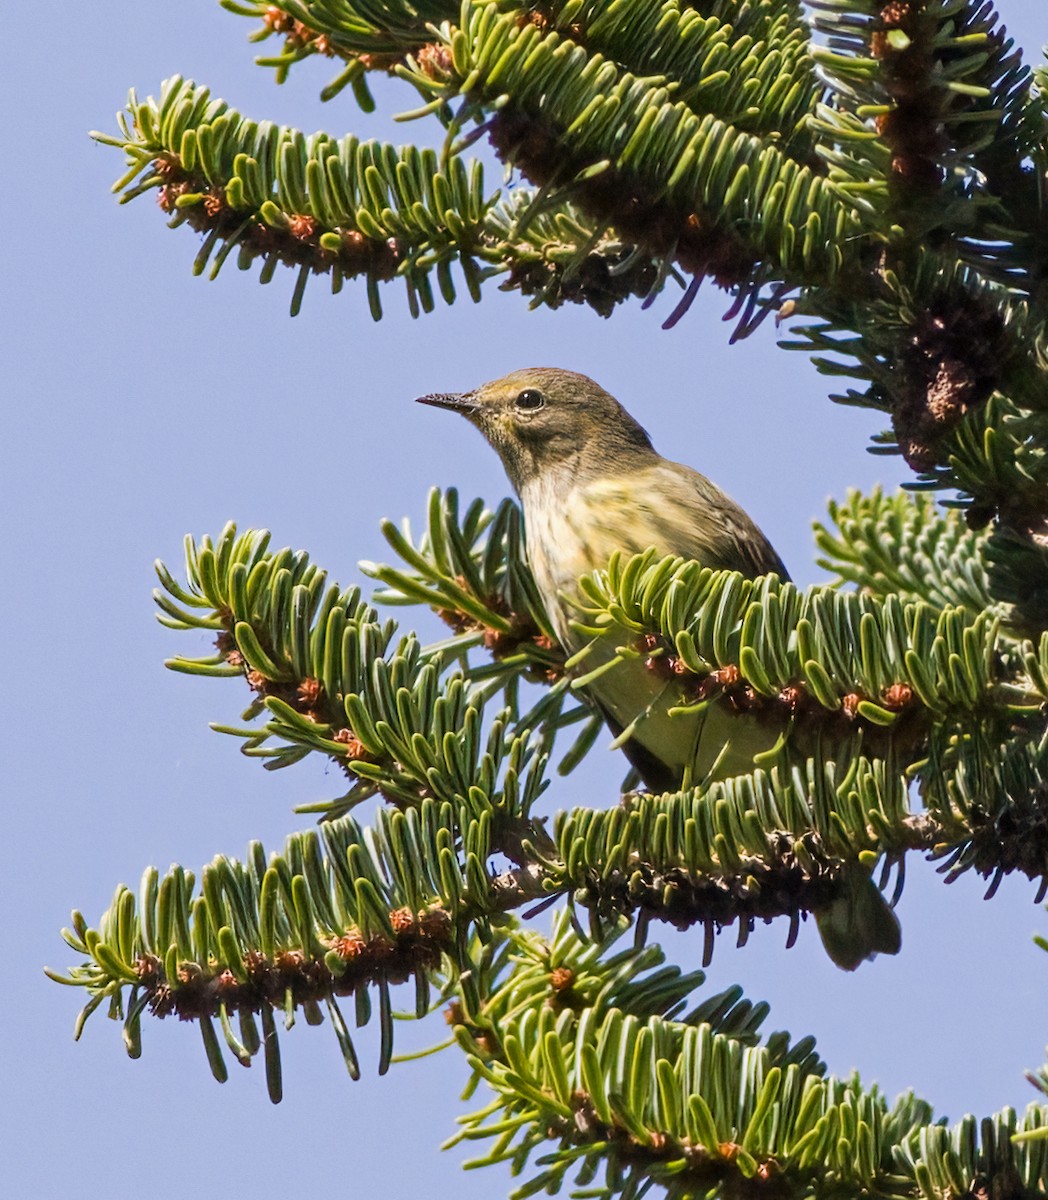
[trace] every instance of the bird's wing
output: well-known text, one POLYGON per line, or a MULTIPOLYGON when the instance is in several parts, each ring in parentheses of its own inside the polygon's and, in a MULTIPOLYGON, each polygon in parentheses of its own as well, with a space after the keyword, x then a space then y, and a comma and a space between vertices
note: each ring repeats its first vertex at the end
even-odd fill
POLYGON ((691 558, 710 568, 736 570, 751 576, 774 573, 784 580, 789 578, 787 571, 771 544, 745 511, 706 477, 686 466, 665 460, 647 469, 645 486, 637 490, 648 496, 649 517, 659 536, 653 543, 683 557, 691 558))

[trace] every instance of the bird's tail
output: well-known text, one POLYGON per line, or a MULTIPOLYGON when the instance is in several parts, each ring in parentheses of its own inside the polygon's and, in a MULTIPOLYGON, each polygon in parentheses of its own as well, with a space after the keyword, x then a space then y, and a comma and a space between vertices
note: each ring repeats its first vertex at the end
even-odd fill
POLYGON ((835 964, 844 970, 853 971, 865 960, 881 953, 895 955, 901 947, 901 929, 896 915, 866 870, 858 862, 845 867, 842 891, 828 907, 814 914, 825 949, 835 964))

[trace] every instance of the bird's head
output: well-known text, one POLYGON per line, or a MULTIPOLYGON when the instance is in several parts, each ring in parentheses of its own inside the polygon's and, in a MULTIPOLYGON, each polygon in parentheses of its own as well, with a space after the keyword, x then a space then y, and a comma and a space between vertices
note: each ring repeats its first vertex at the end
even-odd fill
POLYGON ((552 368, 530 368, 517 371, 466 393, 438 393, 419 397, 417 402, 459 411, 478 427, 500 456, 516 491, 542 474, 570 462, 576 472, 602 473, 634 464, 638 459, 646 461, 654 452, 646 432, 607 391, 583 374, 552 368))

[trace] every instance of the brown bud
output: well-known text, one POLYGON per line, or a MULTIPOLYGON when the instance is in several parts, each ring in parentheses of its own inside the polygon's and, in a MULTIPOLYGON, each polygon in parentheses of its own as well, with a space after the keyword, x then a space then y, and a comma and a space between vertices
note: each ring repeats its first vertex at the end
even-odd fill
POLYGON ((905 28, 913 14, 913 5, 911 0, 891 0, 882 9, 879 15, 879 20, 885 29, 905 28))
POLYGON ((335 731, 332 736, 332 740, 344 744, 347 759, 354 760, 367 760, 368 752, 365 746, 356 736, 352 729, 344 727, 335 731))
POLYGON ((345 961, 350 961, 363 955, 366 949, 366 943, 358 931, 354 930, 334 939, 331 944, 331 948, 337 956, 345 961))
POLYGON ((535 26, 544 32, 549 28, 550 22, 549 17, 538 9, 532 9, 518 15, 516 19, 516 23, 519 28, 524 28, 529 25, 535 26))
POLYGON ((181 172, 181 161, 178 155, 174 153, 166 153, 158 156, 153 162, 153 169, 156 174, 166 179, 181 172))
POLYGON ((550 976, 552 988, 559 993, 571 987, 575 977, 573 970, 567 967, 558 967, 552 971, 550 976))
POLYGON ((709 678, 715 683, 725 687, 733 686, 742 677, 738 666, 734 664, 728 664, 720 668, 711 672, 709 678))
POLYGON ((797 302, 793 299, 788 299, 778 309, 775 316, 775 323, 777 327, 783 322, 793 316, 797 308, 797 302))
POLYGON ((906 683, 901 682, 890 685, 881 692, 881 699, 884 707, 892 711, 900 711, 912 702, 913 696, 912 688, 906 683))
POLYGON ((289 232, 292 237, 304 241, 310 239, 315 235, 318 223, 313 216, 305 214, 297 214, 290 217, 289 232))
POLYGON ((415 926, 415 919, 414 915, 409 908, 403 907, 393 910, 390 914, 390 923, 395 933, 402 934, 410 932, 415 926))
POLYGON ((157 202, 160 208, 166 213, 172 213, 176 207, 176 200, 182 195, 189 191, 189 184, 183 181, 163 185, 158 189, 157 202))
POLYGON ((179 982, 183 985, 188 985, 201 976, 202 972, 200 966, 193 962, 181 962, 177 969, 177 977, 179 982))
POLYGON ((299 704, 305 709, 313 709, 318 705, 323 695, 323 687, 319 680, 312 678, 306 678, 299 683, 296 693, 299 704))
POLYGON ((291 31, 294 25, 293 18, 274 5, 269 5, 265 10, 262 17, 263 24, 275 33, 286 33, 291 31))
POLYGON ((419 48, 415 56, 420 72, 428 78, 435 81, 442 82, 448 79, 452 73, 453 65, 450 49, 444 43, 428 43, 419 48))
POLYGON ((134 969, 141 984, 146 987, 152 987, 156 985, 160 978, 161 961, 153 955, 141 955, 135 960, 134 969))
POLYGON ((900 438, 899 445, 902 455, 908 466, 916 472, 926 472, 932 470, 938 462, 934 447, 927 439, 914 436, 900 438))
POLYGON ((227 993, 234 990, 238 987, 238 982, 232 971, 226 967, 217 977, 215 981, 218 992, 227 993))

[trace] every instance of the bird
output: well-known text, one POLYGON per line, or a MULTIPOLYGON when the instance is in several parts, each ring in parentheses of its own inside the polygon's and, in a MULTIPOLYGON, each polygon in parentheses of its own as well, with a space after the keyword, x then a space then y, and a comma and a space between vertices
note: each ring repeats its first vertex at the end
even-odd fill
MULTIPOLYGON (((458 412, 476 426, 499 456, 523 509, 527 558, 553 631, 569 655, 581 650, 591 639, 577 628, 580 577, 606 567, 615 552, 629 556, 651 550, 752 577, 773 573, 785 582, 789 577, 780 557, 749 515, 703 474, 659 455, 645 430, 609 392, 584 374, 557 368, 541 367, 521 369, 467 392, 429 393, 417 402, 458 412)), ((616 657, 607 639, 600 639, 584 662, 591 681, 585 688, 648 790, 659 794, 752 771, 754 756, 773 748, 779 732, 714 704, 698 715, 669 712, 680 699, 679 684, 646 668, 643 658, 625 659, 594 677, 593 668, 616 657)), ((901 942, 897 918, 863 866, 843 873, 841 895, 815 915, 826 949, 836 964, 850 971, 875 953, 897 953, 901 942)))

